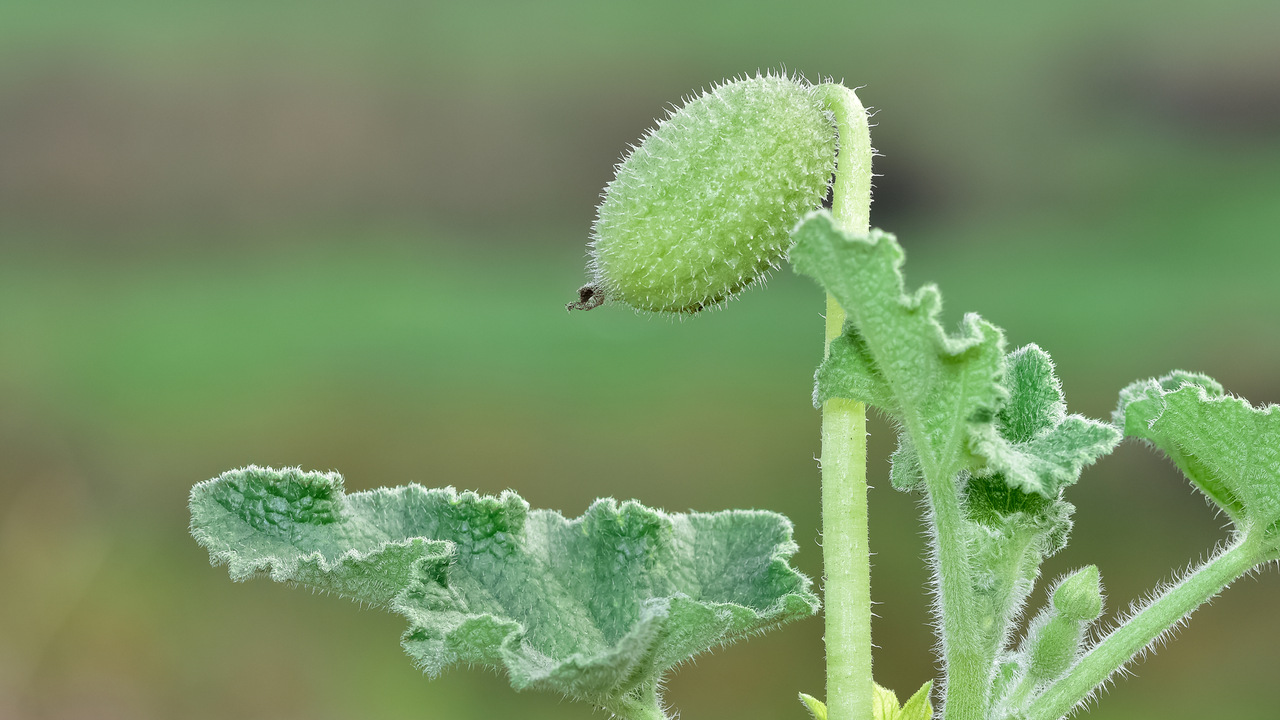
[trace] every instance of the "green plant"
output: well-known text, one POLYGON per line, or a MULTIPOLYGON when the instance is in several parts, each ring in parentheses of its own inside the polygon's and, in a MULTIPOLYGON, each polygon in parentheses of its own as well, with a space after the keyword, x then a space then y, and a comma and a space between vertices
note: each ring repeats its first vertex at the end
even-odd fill
MULTIPOLYGON (((1234 580, 1280 557, 1280 413, 1233 398, 1206 376, 1180 372, 1126 387, 1110 423, 1069 414, 1050 356, 1033 344, 1007 352, 1001 329, 971 313, 953 335, 939 325, 940 293, 930 285, 908 293, 902 270, 905 255, 893 235, 869 228, 872 153, 866 113, 853 90, 773 75, 729 81, 672 113, 624 159, 606 193, 592 236, 591 279, 570 309, 621 303, 646 312, 691 314, 728 301, 786 259, 827 291, 826 348, 815 378, 814 403, 821 409, 824 590, 828 675, 825 701, 800 694, 816 720, 922 720, 933 717, 931 680, 900 706, 896 695, 872 681, 870 573, 866 499, 866 406, 874 406, 900 429, 890 475, 893 486, 925 497, 944 676, 941 713, 946 720, 1055 720, 1071 713, 1117 672, 1234 580), (1017 626, 1044 560, 1066 546, 1074 510, 1063 495, 1086 467, 1111 451, 1127 435, 1160 449, 1233 522, 1233 542, 1093 641, 1103 602, 1101 574, 1091 565, 1061 579, 1019 640, 1017 626), (832 211, 818 209, 832 176, 832 211)), ((529 507, 512 492, 496 498, 411 486, 345 495, 338 475, 248 467, 195 486, 191 495, 192 534, 237 581, 262 574, 370 603, 407 617, 402 646, 431 675, 458 661, 503 668, 516 688, 552 689, 632 720, 665 718, 659 694, 662 676, 675 665, 714 646, 818 611, 818 599, 787 561, 796 549, 787 519, 762 511, 675 515, 601 499, 576 521, 529 507)))

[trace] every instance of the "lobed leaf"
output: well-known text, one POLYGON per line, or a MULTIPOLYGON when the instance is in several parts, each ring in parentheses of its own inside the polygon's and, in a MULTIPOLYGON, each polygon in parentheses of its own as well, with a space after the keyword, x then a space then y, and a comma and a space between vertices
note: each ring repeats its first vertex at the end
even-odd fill
POLYGON ((899 420, 910 435, 911 448, 923 469, 945 476, 982 463, 971 451, 970 434, 990 423, 1007 395, 999 381, 1003 370, 1003 335, 999 329, 974 314, 965 315, 959 335, 949 335, 938 321, 942 301, 935 286, 925 286, 912 295, 905 294, 901 267, 905 255, 893 236, 875 229, 865 236, 840 231, 827 211, 812 212, 794 231, 796 243, 790 258, 797 271, 815 278, 845 309, 849 319, 845 333, 831 343, 830 354, 818 372, 817 401, 837 396, 872 403, 899 420))
POLYGON ((1114 419, 1127 436, 1144 439, 1165 453, 1197 488, 1220 507, 1240 532, 1261 531, 1275 539, 1280 518, 1280 413, 1273 404, 1257 409, 1243 399, 1224 394, 1222 386, 1207 376, 1177 371, 1164 377, 1135 382, 1122 391, 1114 419))
POLYGON ((1121 437, 1117 430, 1106 423, 1068 414, 1050 356, 1033 344, 1003 356, 1001 330, 972 314, 965 316, 962 335, 948 336, 937 319, 941 303, 936 287, 928 286, 907 297, 901 270, 904 255, 893 236, 875 231, 864 237, 842 233, 824 211, 811 214, 796 230, 797 244, 790 257, 798 270, 815 278, 843 305, 850 319, 843 334, 831 343, 829 355, 816 373, 815 405, 835 396, 857 400, 876 406, 905 426, 893 459, 892 482, 901 489, 917 487, 923 471, 922 460, 952 472, 967 468, 981 475, 997 475, 1013 488, 1054 499, 1063 486, 1075 482, 1083 468, 1111 450, 1121 437))
POLYGON ((546 688, 614 710, 634 704, 639 693, 652 693, 661 674, 698 653, 783 622, 814 614, 819 606, 808 580, 787 564, 796 550, 789 520, 765 511, 669 514, 632 503, 598 499, 581 518, 570 520, 552 511, 534 510, 509 490, 497 498, 415 485, 345 494, 340 475, 249 466, 195 486, 191 492, 192 533, 217 565, 227 565, 233 581, 261 576, 331 592, 403 614, 410 622, 401 644, 417 665, 433 677, 454 663, 482 664, 505 670, 514 688, 546 688))
POLYGON ((1077 481, 1083 469, 1111 451, 1121 439, 1121 433, 1110 424, 1066 413, 1066 404, 1050 356, 1034 344, 1017 349, 1006 357, 1003 383, 1009 396, 992 424, 977 431, 974 439, 975 451, 986 458, 986 464, 978 473, 999 475, 1008 486, 1049 498, 1057 498, 1062 487, 1077 481))

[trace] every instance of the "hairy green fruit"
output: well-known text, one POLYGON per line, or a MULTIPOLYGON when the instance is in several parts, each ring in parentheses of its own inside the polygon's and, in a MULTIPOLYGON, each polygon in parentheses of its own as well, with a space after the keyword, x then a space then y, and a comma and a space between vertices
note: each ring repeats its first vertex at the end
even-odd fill
POLYGON ((667 313, 693 313, 726 300, 760 280, 783 259, 791 243, 789 233, 798 220, 824 200, 834 170, 837 129, 818 88, 803 81, 770 74, 727 82, 691 101, 659 123, 618 165, 615 179, 607 185, 593 228, 590 265, 594 280, 579 291, 580 299, 569 309, 590 309, 606 301, 619 301, 640 310, 667 313))

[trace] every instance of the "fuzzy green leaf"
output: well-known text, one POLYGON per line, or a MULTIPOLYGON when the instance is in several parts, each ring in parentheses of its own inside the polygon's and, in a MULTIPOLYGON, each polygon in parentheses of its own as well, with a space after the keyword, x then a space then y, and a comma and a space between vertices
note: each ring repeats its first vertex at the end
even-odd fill
POLYGON ((1084 466, 1110 451, 1120 439, 1119 431, 1110 425, 1066 413, 1066 405, 1049 356, 1033 344, 1008 354, 1003 382, 1010 395, 992 424, 979 433, 975 444, 987 456, 988 466, 975 472, 966 485, 965 509, 976 567, 984 569, 974 575, 975 612, 984 620, 986 642, 993 648, 1002 648, 1039 574, 1039 564, 1065 547, 1075 507, 1061 498, 1064 487, 1075 482, 1084 466))
POLYGON ((866 236, 842 232, 826 211, 816 211, 797 227, 791 261, 797 270, 816 279, 844 307, 849 319, 845 334, 831 343, 831 354, 819 370, 817 400, 839 395, 875 404, 902 422, 922 467, 942 477, 982 463, 971 451, 970 435, 991 422, 1007 395, 999 382, 1003 369, 1003 336, 999 329, 974 314, 965 315, 959 335, 949 335, 937 321, 942 302, 935 286, 926 286, 907 296, 901 271, 904 253, 893 236, 874 229, 866 236))
POLYGON ((1032 343, 1017 349, 1006 356, 1005 384, 1010 393, 1009 401, 1001 408, 998 417, 1003 436, 1011 443, 1025 443, 1051 430, 1064 420, 1066 407, 1059 381, 1054 372, 1054 367, 1049 355, 1032 343))
POLYGON ((930 697, 932 690, 932 681, 928 681, 904 704, 900 706, 894 692, 878 684, 874 684, 873 693, 872 720, 931 720, 933 715, 933 709, 930 702, 930 697))
POLYGON ((1275 538, 1280 517, 1280 413, 1274 404, 1256 409, 1243 399, 1226 395, 1219 384, 1203 375, 1180 372, 1157 379, 1135 382, 1122 391, 1115 419, 1127 436, 1145 439, 1166 454, 1195 485, 1228 515, 1240 532, 1262 531, 1275 538))
POLYGON ((901 431, 898 435, 898 445, 891 457, 890 481, 893 486, 901 491, 911 491, 919 488, 923 480, 923 472, 920 466, 919 458, 914 448, 910 435, 901 431))
POLYGON ((979 473, 1000 475, 1009 486, 1047 498, 1057 498, 1062 487, 1076 482, 1083 468, 1111 451, 1121 438, 1120 432, 1110 424, 1066 413, 1066 404, 1049 355, 1035 345, 1027 345, 1007 355, 1004 382, 1009 398, 1001 408, 993 425, 979 430, 975 439, 975 449, 988 460, 979 473))
POLYGON ((700 652, 775 625, 815 613, 819 604, 806 579, 787 564, 795 550, 790 523, 783 516, 763 511, 669 514, 630 502, 596 501, 583 517, 571 521, 552 511, 533 510, 513 492, 491 497, 412 485, 346 495, 339 475, 250 467, 196 485, 191 494, 192 534, 208 550, 214 565, 227 565, 234 581, 267 574, 276 581, 304 585, 382 607, 405 616, 410 623, 401 644, 417 665, 433 677, 454 663, 481 664, 506 670, 515 689, 543 688, 591 702, 628 718, 630 708, 650 698, 662 673, 700 652))
POLYGON ((799 693, 799 697, 810 713, 813 720, 827 720, 827 709, 825 703, 805 693, 799 693))
MULTIPOLYGON (((1075 483, 1084 467, 1111 451, 1122 437, 1119 431, 1110 424, 1067 413, 1065 401, 1049 355, 1033 344, 1019 348, 1006 356, 1002 384, 1008 396, 992 424, 971 424, 971 443, 975 453, 986 459, 985 465, 973 469, 978 476, 996 475, 1011 487, 1047 498, 1057 497, 1062 487, 1075 483)), ((852 329, 842 339, 841 354, 822 366, 817 383, 830 393, 848 397, 846 391, 873 405, 880 374, 863 351, 855 355, 849 350, 860 343, 852 329)), ((896 488, 908 490, 918 487, 922 473, 910 437, 903 434, 893 457, 891 480, 896 488)), ((897 417, 902 412, 889 403, 887 412, 897 417)))
POLYGON ((881 373, 864 338, 852 327, 846 327, 842 335, 831 342, 827 358, 818 368, 815 380, 814 405, 819 408, 826 400, 835 397, 856 400, 875 407, 895 418, 901 415, 899 403, 887 381, 881 373))
POLYGON ((932 689, 932 681, 928 681, 904 704, 898 716, 898 720, 931 720, 933 716, 933 710, 930 700, 932 689))
POLYGON ((874 682, 873 691, 872 720, 896 720, 901 709, 896 695, 893 691, 874 682))
POLYGON ((1003 564, 995 558, 1003 556, 1026 571, 1019 574, 1028 583, 1033 581, 1039 562, 1064 547, 1074 507, 1061 500, 1062 489, 1076 481, 1083 467, 1110 451, 1120 439, 1120 432, 1111 425, 1076 415, 1066 416, 1066 405, 1049 356, 1035 345, 1028 345, 1007 355, 1004 383, 1009 395, 991 427, 982 430, 975 444, 987 455, 988 465, 975 473, 966 486, 966 515, 986 530, 977 537, 977 549, 993 566, 1003 564))
POLYGON ((1120 439, 1119 431, 1107 424, 1068 414, 1050 357, 1032 344, 1003 357, 1001 331, 973 314, 966 316, 961 337, 949 337, 936 320, 941 302, 936 289, 927 285, 910 298, 904 294, 901 268, 903 253, 892 236, 875 231, 862 238, 837 231, 826 213, 814 213, 796 230, 797 246, 790 256, 799 271, 815 277, 843 306, 851 319, 843 334, 831 343, 829 355, 816 374, 815 404, 834 396, 857 400, 876 406, 903 424, 908 433, 900 439, 891 475, 894 486, 906 490, 919 485, 922 459, 952 471, 968 468, 985 475, 998 475, 1012 487, 1052 499, 1063 486, 1075 482, 1083 468, 1111 450, 1120 439), (927 457, 921 458, 920 437, 927 438, 927 457))
MULTIPOLYGON (((853 399, 874 407, 901 423, 901 412, 899 404, 887 382, 876 366, 866 342, 854 327, 850 326, 830 344, 828 357, 817 370, 814 391, 814 405, 819 408, 827 400, 833 397, 853 399)), ((922 479, 922 470, 909 434, 899 432, 898 447, 892 455, 890 479, 893 486, 900 490, 909 491, 917 488, 922 479)))

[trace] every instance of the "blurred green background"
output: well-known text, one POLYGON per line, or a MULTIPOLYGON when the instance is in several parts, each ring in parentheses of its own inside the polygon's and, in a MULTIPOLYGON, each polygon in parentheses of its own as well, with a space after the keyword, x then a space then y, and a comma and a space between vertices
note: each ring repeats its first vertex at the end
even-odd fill
MULTIPOLYGON (((1274 2, 825 4, 721 2, 157 2, 69 3, 8 0, 0 5, 0 718, 603 718, 551 695, 516 694, 495 674, 462 669, 426 681, 397 647, 402 619, 263 581, 233 585, 186 533, 190 485, 246 463, 342 470, 351 490, 415 481, 492 492, 515 487, 533 504, 579 515, 597 495, 631 498, 672 510, 777 509, 795 520, 801 569, 818 575, 818 419, 808 395, 821 344, 821 293, 786 270, 725 310, 679 323, 614 309, 569 316, 562 307, 583 279, 584 245, 599 193, 620 153, 672 102, 726 76, 772 67, 846 80, 876 110, 879 181, 872 223, 897 232, 909 252, 909 281, 941 284, 952 321, 973 309, 1006 328, 1012 345, 1035 341, 1056 357, 1073 411, 1106 418, 1124 383, 1179 367, 1207 372, 1256 403, 1280 402, 1280 6, 1274 2)), ((1195 617, 1170 648, 1119 681, 1089 718, 1275 718, 1280 661, 1280 579, 1273 570, 1240 584, 1195 617)), ((1100 566, 1114 613, 1224 538, 1223 523, 1162 458, 1128 442, 1070 491, 1078 515, 1073 545, 1045 566, 1051 576, 1092 561, 1100 566)), ((873 422, 872 519, 878 680, 905 695, 935 674, 917 500, 887 487, 890 428, 873 422)), ((794 694, 823 690, 821 624, 816 618, 700 659, 670 680, 667 697, 688 720, 806 717, 794 694)))

